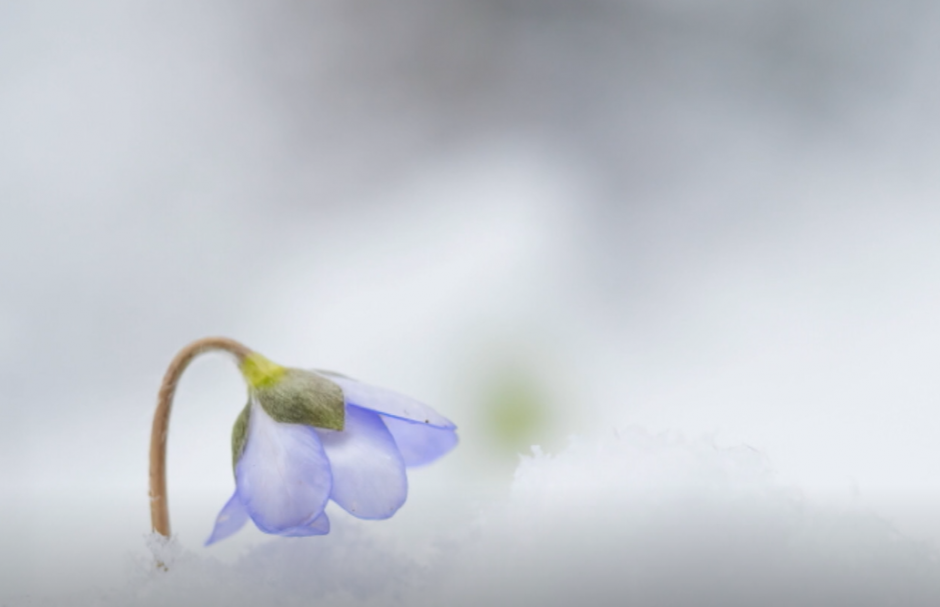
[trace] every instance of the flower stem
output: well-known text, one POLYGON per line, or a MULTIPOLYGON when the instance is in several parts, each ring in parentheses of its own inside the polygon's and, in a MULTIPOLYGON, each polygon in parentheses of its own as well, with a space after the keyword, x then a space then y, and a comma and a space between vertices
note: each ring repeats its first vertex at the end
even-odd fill
POLYGON ((168 367, 159 390, 157 406, 153 420, 150 448, 150 468, 149 472, 152 530, 166 537, 170 537, 170 528, 166 484, 166 445, 170 413, 173 399, 179 379, 192 360, 205 352, 221 350, 233 354, 240 364, 252 351, 241 343, 224 337, 209 337, 192 342, 178 352, 168 367))

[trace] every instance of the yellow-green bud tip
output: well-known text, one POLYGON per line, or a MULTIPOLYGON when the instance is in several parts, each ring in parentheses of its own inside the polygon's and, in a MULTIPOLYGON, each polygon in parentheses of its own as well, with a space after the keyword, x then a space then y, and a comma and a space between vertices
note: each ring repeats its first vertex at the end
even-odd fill
POLYGON ((285 368, 271 361, 258 353, 253 352, 244 358, 240 365, 240 369, 246 381, 251 388, 263 388, 273 386, 287 373, 285 368))

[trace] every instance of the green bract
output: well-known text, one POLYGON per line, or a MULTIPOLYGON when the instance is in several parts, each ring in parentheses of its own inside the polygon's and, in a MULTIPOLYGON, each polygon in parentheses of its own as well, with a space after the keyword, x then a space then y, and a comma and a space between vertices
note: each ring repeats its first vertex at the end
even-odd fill
POLYGON ((247 434, 247 429, 251 403, 249 402, 243 409, 237 418, 232 433, 232 463, 233 469, 240 458, 243 450, 247 434))
POLYGON ((336 430, 344 430, 345 404, 343 392, 337 384, 312 372, 296 369, 286 368, 283 376, 269 385, 257 387, 252 390, 252 395, 270 417, 278 422, 303 424, 314 427, 336 430))

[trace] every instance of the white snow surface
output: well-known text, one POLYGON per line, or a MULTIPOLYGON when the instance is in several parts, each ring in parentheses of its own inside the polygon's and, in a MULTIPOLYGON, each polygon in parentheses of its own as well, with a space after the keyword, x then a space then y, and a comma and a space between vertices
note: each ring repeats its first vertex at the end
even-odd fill
MULTIPOLYGON (((66 604, 103 606, 376 605, 530 605, 797 606, 940 605, 940 569, 933 546, 903 536, 858 500, 841 503, 812 501, 777 478, 766 456, 747 446, 721 447, 709 438, 691 439, 632 428, 597 439, 574 439, 556 456, 533 447, 533 455, 521 458, 509 498, 483 506, 475 515, 426 545, 418 546, 380 532, 345 517, 335 517, 331 538, 277 538, 249 549, 233 563, 198 556, 174 540, 147 539, 154 556, 169 566, 166 571, 155 568, 151 559, 129 558, 125 585, 69 597, 66 604)), ((2 603, 6 606, 62 604, 63 600, 17 597, 2 603)))

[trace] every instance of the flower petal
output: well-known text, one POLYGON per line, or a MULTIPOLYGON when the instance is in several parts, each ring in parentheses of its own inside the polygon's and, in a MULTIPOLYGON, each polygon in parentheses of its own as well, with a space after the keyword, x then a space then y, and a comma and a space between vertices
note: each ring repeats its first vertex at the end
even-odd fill
POLYGON ((422 423, 403 420, 395 417, 382 416, 383 421, 395 440, 406 466, 417 466, 429 463, 450 451, 458 442, 457 433, 452 429, 442 428, 422 423))
POLYGON ((330 465, 316 431, 311 427, 300 424, 285 424, 274 421, 253 398, 244 451, 236 466, 237 494, 258 528, 267 533, 280 533, 286 530, 311 524, 323 511, 332 487, 330 465))
POLYGON ((352 515, 365 519, 383 519, 392 516, 405 502, 407 495, 407 480, 404 463, 394 439, 378 414, 355 406, 347 406, 344 431, 317 430, 331 465, 333 476, 333 485, 330 498, 352 515))
POLYGON ((323 512, 309 524, 305 526, 290 528, 279 533, 279 535, 287 537, 298 537, 318 535, 325 535, 329 533, 330 529, 330 522, 325 512, 323 512))
POLYGON ((238 496, 237 490, 228 501, 218 515, 216 521, 213 531, 209 538, 205 541, 205 547, 229 537, 241 529, 247 521, 249 517, 248 513, 238 496))
POLYGON ((451 429, 456 428, 455 424, 426 405, 411 398, 390 390, 369 385, 335 373, 323 371, 316 371, 342 387, 346 405, 353 405, 389 416, 419 422, 438 427, 451 429))

